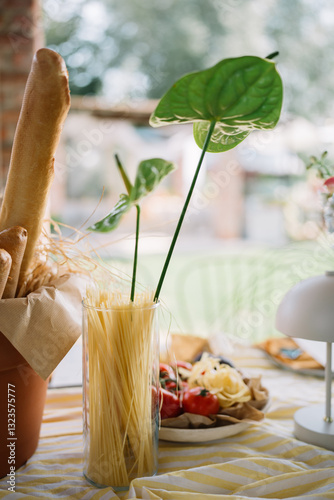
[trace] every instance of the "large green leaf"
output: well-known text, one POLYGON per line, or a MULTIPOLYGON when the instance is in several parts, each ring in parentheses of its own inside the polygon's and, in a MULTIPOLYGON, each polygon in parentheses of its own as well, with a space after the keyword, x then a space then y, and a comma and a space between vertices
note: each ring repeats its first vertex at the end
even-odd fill
MULTIPOLYGON (((249 135, 250 131, 244 131, 240 132, 239 128, 225 126, 221 122, 217 122, 209 144, 207 151, 214 153, 223 152, 232 149, 244 140, 249 135)), ((198 146, 202 148, 211 122, 204 121, 199 122, 195 122, 193 126, 193 132, 195 140, 198 146)))
POLYGON ((172 163, 159 158, 155 158, 153 159, 145 160, 140 163, 138 168, 134 185, 131 191, 130 198, 131 202, 136 202, 155 189, 155 188, 161 181, 166 176, 175 169, 175 165, 172 163))
POLYGON ((102 232, 108 232, 114 230, 118 225, 122 217, 131 207, 131 203, 128 195, 122 193, 119 200, 114 207, 110 213, 105 217, 96 223, 92 226, 87 229, 91 231, 102 232))
POLYGON ((178 123, 195 122, 194 134, 197 144, 202 148, 206 131, 212 121, 216 122, 215 130, 210 142, 208 150, 214 152, 224 151, 232 148, 241 142, 254 129, 270 129, 274 127, 279 119, 282 102, 282 83, 273 61, 252 56, 225 59, 209 69, 187 75, 178 80, 162 98, 150 119, 150 124, 154 127, 178 123))

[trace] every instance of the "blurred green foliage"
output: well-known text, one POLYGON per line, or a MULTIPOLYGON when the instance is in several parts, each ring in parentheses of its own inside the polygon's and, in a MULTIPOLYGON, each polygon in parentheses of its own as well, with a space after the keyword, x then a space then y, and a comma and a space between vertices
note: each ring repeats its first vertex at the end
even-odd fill
MULTIPOLYGON (((121 2, 114 0, 91 1, 87 0, 59 0, 57 13, 55 10, 55 2, 44 1, 45 23, 47 44, 62 54, 69 70, 72 92, 75 94, 100 93, 104 86, 104 91, 113 95, 112 89, 108 88, 120 82, 119 74, 115 69, 122 69, 125 86, 122 97, 144 97, 159 98, 175 79, 190 71, 204 69, 213 59, 207 55, 212 53, 216 38, 212 36, 213 32, 220 37, 224 31, 224 27, 219 18, 220 2, 204 2, 200 0, 148 0, 125 0, 121 2)), ((223 54, 219 50, 221 59, 223 54)))
POLYGON ((264 57, 272 51, 279 50, 278 67, 285 86, 285 104, 284 109, 287 113, 304 116, 313 120, 334 115, 333 85, 334 59, 334 12, 331 0, 319 0, 315 2, 307 0, 224 0, 71 0, 43 0, 47 46, 56 49, 63 56, 69 70, 72 94, 104 95, 115 101, 149 97, 159 99, 175 80, 187 72, 204 69, 224 58, 248 54, 264 57))

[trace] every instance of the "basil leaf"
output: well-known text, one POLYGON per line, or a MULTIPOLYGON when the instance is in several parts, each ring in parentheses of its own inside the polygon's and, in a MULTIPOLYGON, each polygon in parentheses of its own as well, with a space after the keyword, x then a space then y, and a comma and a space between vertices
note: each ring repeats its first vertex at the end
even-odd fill
POLYGON ((155 127, 178 123, 206 121, 206 125, 196 125, 194 129, 196 142, 201 148, 203 144, 204 128, 209 128, 209 123, 213 121, 217 122, 213 136, 210 142, 208 151, 216 152, 230 149, 238 144, 254 129, 270 129, 274 127, 279 119, 282 102, 282 83, 273 61, 252 56, 226 59, 206 70, 189 74, 178 80, 162 98, 150 119, 150 124, 155 127), (218 143, 222 144, 223 149, 218 148, 218 143))
POLYGON ((139 164, 134 184, 131 190, 130 199, 131 203, 137 202, 139 200, 155 189, 156 186, 160 183, 162 179, 175 169, 175 165, 173 163, 157 158, 145 160, 139 164))
POLYGON ((114 230, 118 225, 123 215, 131 208, 131 204, 130 199, 128 195, 122 194, 119 200, 114 207, 110 213, 105 217, 96 223, 92 226, 87 229, 91 231, 102 232, 108 232, 114 230))

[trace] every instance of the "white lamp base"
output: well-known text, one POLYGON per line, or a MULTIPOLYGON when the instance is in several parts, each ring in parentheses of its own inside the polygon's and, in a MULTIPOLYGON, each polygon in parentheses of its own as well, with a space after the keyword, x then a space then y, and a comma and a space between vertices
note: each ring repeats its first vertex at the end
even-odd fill
POLYGON ((294 431, 296 438, 302 441, 318 446, 334 451, 334 421, 330 423, 324 421, 325 409, 324 405, 315 405, 317 406, 306 407, 299 410, 295 413, 294 418, 295 424, 294 431))

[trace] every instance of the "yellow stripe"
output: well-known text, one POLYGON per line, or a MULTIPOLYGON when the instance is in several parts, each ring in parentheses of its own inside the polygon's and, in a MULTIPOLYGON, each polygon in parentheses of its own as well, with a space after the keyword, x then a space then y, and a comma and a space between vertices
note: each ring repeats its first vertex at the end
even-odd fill
POLYGON ((300 405, 296 406, 291 405, 287 408, 280 408, 273 410, 269 409, 267 413, 266 412, 266 417, 269 419, 286 419, 291 418, 294 414, 300 407, 300 405))
MULTIPOLYGON (((311 466, 323 464, 321 463, 331 461, 333 462, 333 455, 330 455, 327 451, 327 455, 324 449, 324 453, 320 455, 317 455, 313 457, 310 459, 305 460, 305 463, 311 466)), ((333 470, 333 479, 334 477, 334 468, 333 470)), ((334 464, 331 466, 334 467, 334 464)))
MULTIPOLYGON (((208 461, 208 463, 215 463, 215 459, 220 458, 228 458, 232 455, 229 453, 220 452, 218 453, 209 453, 203 454, 199 453, 195 455, 189 456, 177 456, 173 455, 169 457, 159 457, 159 464, 163 464, 173 462, 187 462, 204 461, 208 461), (211 461, 214 460, 214 462, 211 461)), ((248 455, 247 452, 241 453, 243 452, 233 452, 233 458, 241 458, 248 455)))
MULTIPOLYGON (((288 498, 291 496, 299 496, 303 493, 314 491, 315 487, 323 486, 329 484, 333 484, 333 477, 313 481, 305 484, 304 482, 308 475, 317 475, 320 470, 311 471, 283 473, 284 474, 258 481, 252 485, 239 487, 236 491, 236 493, 240 493, 245 492, 248 496, 252 491, 257 492, 265 492, 265 498, 288 498), (286 488, 282 483, 292 479, 296 479, 298 483, 296 486, 286 488), (270 489, 273 493, 268 493, 268 486, 276 486, 270 489)), ((334 493, 334 484, 332 490, 334 493)))
MULTIPOLYGON (((235 490, 239 485, 239 484, 233 481, 228 481, 226 478, 222 479, 215 477, 211 475, 205 475, 205 471, 201 472, 197 470, 192 473, 192 469, 187 471, 181 471, 177 472, 172 475, 174 477, 183 477, 188 480, 192 481, 195 483, 202 485, 206 485, 220 487, 231 492, 235 490)), ((193 491, 193 489, 186 488, 189 491, 193 491)), ((203 489, 200 490, 203 491, 203 489)))
MULTIPOLYGON (((299 484, 295 487, 285 488, 281 490, 277 493, 277 492, 270 495, 269 498, 275 498, 278 494, 281 498, 285 498, 288 496, 294 496, 298 495, 300 496, 305 493, 309 493, 313 492, 316 488, 325 486, 329 484, 333 485, 330 491, 334 494, 333 476, 331 478, 316 480, 309 483, 304 483, 304 477, 300 478, 299 484)), ((315 474, 316 476, 316 471, 310 471, 310 474, 315 474)))

